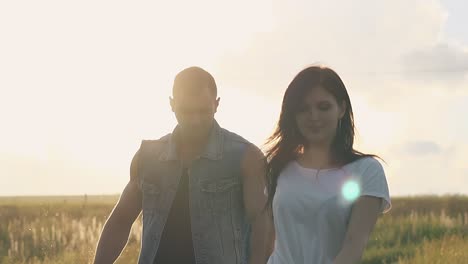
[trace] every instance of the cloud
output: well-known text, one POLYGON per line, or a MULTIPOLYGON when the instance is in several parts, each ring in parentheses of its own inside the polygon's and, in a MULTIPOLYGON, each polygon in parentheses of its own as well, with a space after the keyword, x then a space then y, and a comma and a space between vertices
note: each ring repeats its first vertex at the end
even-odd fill
POLYGON ((468 144, 464 143, 448 145, 444 145, 430 141, 417 141, 413 142, 409 142, 392 150, 391 158, 385 159, 388 163, 388 176, 392 195, 403 195, 415 193, 422 194, 466 194, 466 181, 468 166, 466 163, 466 156, 468 152, 468 144))
MULTIPOLYGON (((411 80, 435 81, 447 83, 449 81, 459 82, 464 80, 468 73, 468 52, 464 47, 457 45, 446 43, 441 43, 431 47, 418 50, 411 52, 403 58, 405 76, 411 80)), ((458 86, 449 86, 453 88, 458 86)))
MULTIPOLYGON (((287 85, 297 72, 309 64, 318 63, 329 65, 341 74, 346 83, 351 83, 355 89, 364 90, 368 93, 380 93, 385 87, 381 85, 383 81, 391 80, 396 77, 385 73, 401 71, 402 65, 401 59, 407 54, 422 47, 430 46, 438 42, 447 15, 439 1, 360 1, 360 6, 353 2, 333 0, 335 1, 273 1, 275 25, 271 32, 266 32, 256 35, 248 47, 242 51, 226 53, 219 62, 219 76, 238 87, 246 89, 253 89, 266 95, 275 94, 276 90, 284 91, 287 85)), ((397 73, 397 79, 402 78, 397 73)))
POLYGON ((435 142, 429 141, 412 141, 414 142, 409 142, 404 145, 402 149, 403 152, 410 155, 416 156, 437 155, 443 153, 443 150, 440 145, 435 142))

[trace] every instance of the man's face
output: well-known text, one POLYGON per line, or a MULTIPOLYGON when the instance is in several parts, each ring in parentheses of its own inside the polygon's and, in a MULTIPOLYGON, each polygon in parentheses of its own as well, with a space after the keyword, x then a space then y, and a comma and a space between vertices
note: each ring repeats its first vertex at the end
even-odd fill
POLYGON ((212 127, 214 120, 214 114, 216 113, 219 102, 219 98, 216 98, 214 94, 211 93, 209 89, 201 89, 199 93, 180 93, 174 96, 174 98, 170 98, 170 102, 173 112, 174 112, 180 128, 185 136, 188 136, 192 138, 196 138, 206 134, 212 127))

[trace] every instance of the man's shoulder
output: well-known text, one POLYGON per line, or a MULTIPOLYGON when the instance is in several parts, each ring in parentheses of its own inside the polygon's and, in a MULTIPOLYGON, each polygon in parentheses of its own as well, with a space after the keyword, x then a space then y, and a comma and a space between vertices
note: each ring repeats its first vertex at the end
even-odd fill
POLYGON ((253 144, 246 139, 238 134, 228 130, 229 129, 222 128, 222 131, 224 135, 224 141, 230 143, 235 143, 243 145, 250 145, 253 144))
POLYGON ((264 156, 260 148, 243 137, 237 134, 226 129, 223 129, 224 139, 225 151, 229 152, 234 151, 234 152, 239 151, 241 152, 244 159, 252 159, 250 158, 260 159, 264 157, 264 156), (227 145, 227 150, 226 148, 227 145))
POLYGON ((158 139, 143 139, 141 143, 143 147, 143 145, 155 146, 153 145, 165 144, 169 142, 171 137, 172 133, 169 133, 164 136, 163 136, 158 139))
POLYGON ((141 142, 140 150, 143 149, 151 149, 158 148, 167 144, 168 144, 171 138, 172 133, 170 133, 166 135, 161 137, 158 139, 143 139, 141 142))

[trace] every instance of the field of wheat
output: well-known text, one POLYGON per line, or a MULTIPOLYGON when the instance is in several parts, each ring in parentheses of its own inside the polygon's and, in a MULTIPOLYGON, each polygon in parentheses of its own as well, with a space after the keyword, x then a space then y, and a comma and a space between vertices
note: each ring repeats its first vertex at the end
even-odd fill
MULTIPOLYGON (((20 263, 29 264, 41 264, 90 263, 103 225, 117 199, 116 196, 82 196, 78 197, 0 197, 0 264, 20 263)), ((392 198, 393 207, 390 212, 380 218, 373 232, 363 258, 363 264, 379 263, 418 264, 444 263, 455 264, 468 263, 468 197, 458 196, 448 196, 442 197, 428 196, 420 197, 392 198)), ((141 223, 140 218, 133 226, 127 246, 116 263, 136 263, 138 257, 141 223)))

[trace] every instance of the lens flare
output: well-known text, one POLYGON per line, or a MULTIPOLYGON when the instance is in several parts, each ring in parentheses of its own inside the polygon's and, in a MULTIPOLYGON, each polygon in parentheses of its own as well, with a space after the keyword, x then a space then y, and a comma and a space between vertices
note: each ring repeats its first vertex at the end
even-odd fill
POLYGON ((360 188, 357 182, 353 181, 348 181, 347 183, 346 181, 342 188, 342 194, 344 198, 348 201, 353 201, 357 199, 359 197, 360 193, 360 188))

